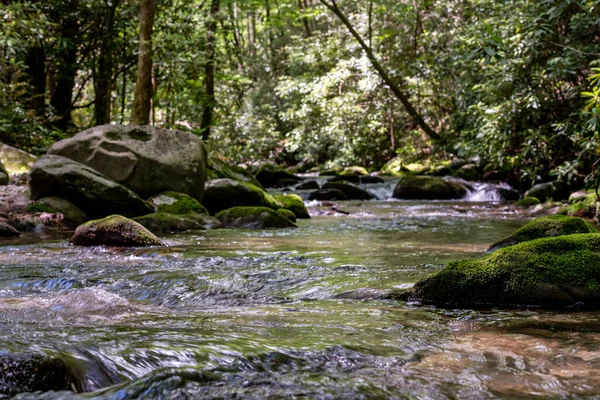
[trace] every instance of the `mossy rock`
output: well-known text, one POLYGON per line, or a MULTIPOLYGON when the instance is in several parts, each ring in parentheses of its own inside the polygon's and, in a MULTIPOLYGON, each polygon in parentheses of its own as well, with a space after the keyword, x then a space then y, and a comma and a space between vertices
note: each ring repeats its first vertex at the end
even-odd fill
POLYGON ((368 171, 364 167, 356 166, 350 166, 352 167, 347 167, 343 169, 340 173, 340 175, 368 175, 368 171))
POLYGON ((188 214, 208 214, 208 211, 195 199, 188 195, 181 193, 171 191, 167 191, 152 197, 147 201, 154 206, 156 212, 160 213, 175 214, 179 215, 188 214))
POLYGON ((229 179, 218 179, 206 182, 203 204, 212 216, 223 210, 238 206, 244 206, 251 207, 255 206, 262 207, 267 207, 276 210, 284 206, 269 194, 263 190, 249 183, 237 181, 229 179))
POLYGON ((415 200, 444 200, 459 199, 465 197, 467 193, 467 189, 460 183, 443 179, 439 177, 427 176, 402 176, 393 191, 393 197, 398 199, 415 200))
POLYGON ((319 171, 318 176, 338 176, 341 171, 341 169, 327 169, 319 171))
POLYGON ((137 222, 119 215, 112 215, 102 219, 89 221, 79 226, 70 241, 73 245, 90 246, 96 246, 101 245, 123 247, 135 247, 158 246, 163 245, 162 241, 143 226, 137 222))
POLYGON ((356 175, 338 175, 328 179, 328 182, 337 182, 352 183, 356 183, 356 184, 360 183, 361 177, 362 176, 356 175))
POLYGON ((511 246, 522 242, 534 240, 540 238, 552 237, 575 234, 596 233, 597 231, 592 225, 580 218, 561 215, 552 215, 538 218, 528 223, 508 237, 492 245, 488 251, 492 252, 504 247, 511 246))
POLYGON ((524 198, 520 200, 515 203, 515 206, 525 208, 531 207, 536 205, 541 204, 540 200, 534 197, 524 197, 524 198))
POLYGON ((226 228, 260 229, 275 228, 282 228, 297 227, 294 223, 278 212, 266 207, 234 207, 220 212, 215 216, 222 224, 226 228))
POLYGON ((374 199, 372 195, 366 191, 349 183, 341 182, 329 182, 322 186, 324 190, 331 189, 335 189, 339 190, 345 194, 348 200, 369 200, 374 199))
POLYGON ((472 164, 468 164, 463 166, 454 172, 452 175, 458 178, 463 179, 467 181, 476 181, 481 179, 481 175, 476 165, 472 164))
POLYGON ((207 178, 210 180, 227 178, 252 184, 262 189, 264 189, 251 172, 241 167, 227 161, 223 159, 219 153, 213 150, 209 148, 207 163, 207 178))
POLYGON ((59 358, 40 354, 27 353, 19 354, 15 354, 4 352, 0 352, 0 395, 3 399, 6 396, 11 397, 21 393, 30 392, 73 391, 80 392, 82 388, 82 383, 74 369, 72 363, 59 358))
POLYGON ((567 211, 568 215, 580 217, 593 218, 597 216, 600 208, 600 203, 597 198, 596 194, 593 192, 582 192, 576 192, 570 195, 569 200, 569 204, 567 207, 567 211))
POLYGON ((277 201, 283 204, 283 208, 288 210, 294 213, 297 218, 302 219, 306 219, 311 218, 302 199, 299 195, 293 194, 287 194, 285 195, 279 195, 273 196, 277 201))
POLYGON ((384 179, 380 178, 381 177, 366 175, 368 176, 360 176, 360 183, 363 184, 369 184, 384 183, 385 181, 384 179))
POLYGON ((27 212, 32 213, 42 213, 44 212, 54 214, 60 213, 64 216, 61 222, 64 226, 71 227, 76 227, 82 224, 88 220, 87 216, 83 211, 68 200, 58 197, 45 197, 28 206, 27 208, 27 212))
POLYGON ((285 217, 290 220, 290 221, 295 223, 297 219, 296 215, 291 211, 287 209, 283 208, 280 208, 280 209, 276 211, 281 215, 285 217))
POLYGON ((454 261, 437 273, 416 283, 413 288, 406 292, 389 296, 398 299, 419 301, 425 304, 452 307, 518 307, 525 306, 559 308, 575 305, 597 309, 600 305, 600 233, 589 233, 539 239, 522 243, 503 249, 479 259, 454 261))
POLYGON ((216 218, 203 214, 184 214, 184 215, 159 212, 132 219, 137 222, 153 233, 158 234, 173 232, 178 232, 192 230, 201 230, 216 229, 221 227, 220 223, 216 218))
POLYGON ((267 188, 274 187, 280 179, 287 179, 294 180, 299 183, 302 179, 302 178, 288 172, 283 169, 272 164, 263 164, 259 169, 256 175, 256 179, 260 182, 263 187, 267 188))
POLYGON ((324 201, 343 201, 348 199, 344 192, 336 188, 331 188, 329 189, 322 189, 309 194, 309 200, 324 201))
POLYGON ((287 188, 295 185, 299 182, 297 179, 285 178, 281 178, 283 179, 278 179, 274 186, 272 187, 279 188, 287 188))

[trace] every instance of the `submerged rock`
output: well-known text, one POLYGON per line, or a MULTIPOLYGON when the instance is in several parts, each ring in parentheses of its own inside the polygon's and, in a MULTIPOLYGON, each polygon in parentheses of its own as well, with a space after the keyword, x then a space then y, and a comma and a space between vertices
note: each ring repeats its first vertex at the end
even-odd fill
POLYGON ((5 222, 0 222, 0 238, 19 237, 21 234, 18 230, 9 224, 5 222))
POLYGON ((135 247, 158 246, 163 245, 162 241, 140 224, 139 223, 119 215, 114 215, 98 220, 88 221, 78 227, 70 241, 72 244, 84 246, 95 246, 100 245, 124 247, 135 247))
POLYGON ((437 177, 429 176, 402 176, 393 191, 393 197, 398 199, 415 200, 444 200, 459 199, 465 197, 467 193, 467 189, 462 184, 437 177))
POLYGON ((515 245, 515 244, 540 238, 551 237, 574 234, 594 233, 598 232, 592 225, 580 218, 561 215, 551 215, 535 219, 516 231, 508 237, 492 245, 487 252, 492 252, 504 247, 515 245))
POLYGON ((326 201, 340 201, 347 200, 347 197, 344 192, 336 188, 329 189, 322 189, 318 191, 314 192, 309 195, 309 200, 326 201))
POLYGON ((263 190, 251 184, 230 179, 217 179, 206 182, 205 193, 203 204, 211 215, 213 215, 223 210, 238 206, 250 206, 267 207, 276 210, 284 206, 277 201, 269 194, 263 190))
POLYGON ((284 179, 288 179, 293 180, 297 183, 303 179, 282 169, 272 164, 263 164, 259 169, 256 175, 256 179, 260 182, 263 187, 268 188, 276 186, 279 180, 284 179))
POLYGON ((40 354, 15 354, 4 352, 0 352, 0 395, 11 397, 19 393, 30 392, 62 391, 67 390, 81 392, 81 382, 73 371, 71 366, 61 359, 40 354))
POLYGON ((176 214, 180 215, 185 214, 208 214, 207 210, 195 199, 185 194, 171 191, 169 191, 153 196, 147 201, 154 206, 156 212, 161 213, 176 214))
POLYGON ((220 212, 215 216, 222 224, 226 228, 262 229, 271 228, 280 228, 297 227, 294 223, 284 216, 276 211, 272 209, 264 207, 234 207, 220 212))
POLYGON ((153 211, 152 207, 128 188, 113 181, 89 167, 64 157, 53 155, 49 155, 41 158, 36 162, 30 174, 31 199, 36 200, 46 197, 59 197, 68 200, 84 211, 89 217, 98 218, 117 213, 129 217, 147 214, 153 211))
POLYGON ((188 194, 201 202, 206 175, 206 148, 200 138, 188 132, 164 129, 151 126, 136 126, 102 125, 81 132, 73 137, 59 141, 50 148, 49 154, 59 155, 89 166, 109 178, 125 186, 144 198, 166 191, 173 191, 188 194))
POLYGON ((133 220, 139 223, 153 233, 157 234, 193 230, 200 230, 215 229, 221 227, 220 223, 216 218, 203 214, 186 214, 182 215, 159 212, 139 217, 133 218, 133 220))
POLYGON ((498 251, 479 259, 454 261, 437 273, 416 283, 413 288, 406 292, 389 296, 398 299, 419 301, 425 304, 453 307, 495 306, 504 307, 528 306, 558 308, 571 306, 576 304, 594 309, 600 307, 600 233, 589 233, 539 239, 518 244, 498 251))
POLYGON ((324 190, 331 189, 336 189, 344 193, 348 200, 370 200, 374 197, 368 192, 358 187, 348 183, 340 182, 329 182, 322 186, 324 190))
POLYGON ((61 224, 68 227, 76 227, 82 224, 88 220, 87 216, 83 211, 68 200, 58 197, 46 197, 39 200, 27 207, 27 211, 31 213, 46 213, 55 214, 60 213, 62 216, 61 224))
POLYGON ((272 196, 283 205, 283 208, 288 210, 294 213, 297 218, 304 219, 309 219, 310 216, 302 199, 298 195, 294 194, 288 194, 284 195, 280 195, 272 196))

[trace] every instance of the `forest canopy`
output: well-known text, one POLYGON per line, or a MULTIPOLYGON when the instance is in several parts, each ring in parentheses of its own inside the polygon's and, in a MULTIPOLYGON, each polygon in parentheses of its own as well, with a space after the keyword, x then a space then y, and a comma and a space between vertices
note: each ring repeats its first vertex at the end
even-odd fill
POLYGON ((2 0, 0 12, 0 141, 42 154, 52 142, 95 125, 139 123, 192 131, 237 164, 267 159, 304 168, 358 165, 376 170, 396 155, 408 162, 428 159, 475 158, 495 169, 511 170, 530 183, 551 178, 593 180, 600 149, 600 0, 400 0, 29 0, 2 0), (135 110, 139 95, 147 95, 148 109, 135 110), (153 13, 144 35, 144 6, 153 13), (140 79, 145 80, 145 89, 140 92, 140 79))

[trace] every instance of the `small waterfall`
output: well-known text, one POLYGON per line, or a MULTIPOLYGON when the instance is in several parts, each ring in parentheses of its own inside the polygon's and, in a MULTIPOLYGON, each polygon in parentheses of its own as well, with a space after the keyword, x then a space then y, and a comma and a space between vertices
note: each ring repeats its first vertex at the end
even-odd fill
POLYGON ((502 182, 498 183, 492 183, 478 182, 470 184, 469 192, 463 200, 471 202, 503 202, 509 199, 511 195, 519 197, 512 187, 506 183, 502 182))

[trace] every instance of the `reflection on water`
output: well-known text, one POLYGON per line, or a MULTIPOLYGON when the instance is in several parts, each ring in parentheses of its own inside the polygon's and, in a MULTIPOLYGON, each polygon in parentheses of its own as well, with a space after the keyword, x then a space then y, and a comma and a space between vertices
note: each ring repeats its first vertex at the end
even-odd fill
MULTIPOLYGON (((340 203, 337 207, 351 213, 347 216, 320 216, 299 223, 299 229, 260 231, 224 230, 178 234, 167 237, 171 247, 142 249, 79 248, 68 246, 65 237, 12 241, 0 250, 0 350, 69 355, 75 359, 90 397, 110 399, 145 398, 299 397, 310 398, 484 398, 579 397, 600 396, 600 313, 487 310, 442 310, 380 300, 386 291, 408 286, 455 258, 479 256, 487 247, 525 222, 486 203, 432 203, 382 201, 340 203)), ((22 394, 20 398, 79 398, 66 393, 22 394)))

